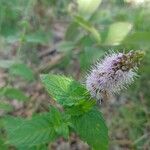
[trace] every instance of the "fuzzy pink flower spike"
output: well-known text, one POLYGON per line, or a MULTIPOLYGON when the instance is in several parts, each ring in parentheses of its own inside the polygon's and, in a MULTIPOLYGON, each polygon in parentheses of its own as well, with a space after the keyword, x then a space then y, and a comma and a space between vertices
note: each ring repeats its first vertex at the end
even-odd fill
POLYGON ((131 51, 128 53, 113 53, 109 55, 106 56, 101 62, 97 63, 95 67, 91 70, 90 74, 87 76, 86 83, 86 87, 89 92, 90 92, 92 97, 94 97, 99 100, 102 98, 105 93, 110 94, 119 93, 119 91, 125 88, 134 81, 134 79, 137 75, 137 73, 138 65, 141 59, 144 55, 144 53, 140 51, 131 51))

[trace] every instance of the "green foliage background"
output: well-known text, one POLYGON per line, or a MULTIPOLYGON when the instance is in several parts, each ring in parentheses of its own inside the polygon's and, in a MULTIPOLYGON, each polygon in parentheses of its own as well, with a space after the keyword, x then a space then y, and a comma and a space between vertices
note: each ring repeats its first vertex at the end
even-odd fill
MULTIPOLYGON (((33 112, 33 120, 26 120, 19 116, 19 118, 9 117, 7 115, 14 116, 15 109, 11 104, 14 99, 20 102, 25 106, 29 105, 32 99, 27 89, 35 83, 39 83, 39 75, 43 73, 50 73, 63 74, 67 76, 71 76, 79 81, 83 82, 86 74, 93 63, 110 51, 118 51, 141 50, 147 52, 139 70, 139 76, 136 81, 128 90, 124 91, 118 96, 115 97, 115 101, 108 102, 108 106, 104 106, 101 110, 104 114, 109 129, 110 141, 110 148, 115 149, 119 148, 134 149, 145 149, 150 147, 149 133, 150 123, 150 91, 150 38, 150 4, 148 3, 137 5, 131 0, 116 0, 94 0, 90 3, 83 0, 72 1, 66 0, 11 0, 0 0, 0 68, 2 73, 6 72, 5 84, 0 87, 0 109, 2 112, 0 120, 0 146, 5 150, 17 145, 17 149, 26 149, 27 144, 33 144, 33 149, 47 149, 46 145, 41 142, 39 146, 35 146, 42 138, 46 142, 54 141, 61 134, 68 138, 68 131, 71 126, 66 118, 58 113, 56 118, 61 118, 59 123, 65 130, 58 129, 56 135, 53 129, 48 131, 37 132, 35 131, 40 130, 42 125, 46 129, 51 119, 47 117, 47 113, 38 117, 43 119, 38 119, 37 112, 33 112), (45 56, 39 54, 48 49, 55 51, 56 57, 58 54, 59 58, 56 62, 48 64, 45 60, 45 56), (28 131, 32 124, 36 124, 33 129, 34 133, 30 140, 29 136, 28 131), (48 132, 52 132, 53 138, 49 137, 48 132), (22 135, 26 136, 26 141, 21 138, 22 135), (15 131, 11 132, 16 125, 16 128, 19 122, 19 127, 14 129, 15 131), (8 132, 8 136, 4 131, 4 127, 8 132), (24 87, 21 86, 23 82, 24 87), (20 133, 17 135, 13 133, 20 133)), ((83 104, 86 106, 86 110, 89 110, 89 106, 94 104, 89 103, 85 104, 85 98, 90 95, 80 95, 79 90, 72 87, 79 85, 75 82, 70 87, 70 80, 62 84, 68 89, 68 85, 70 90, 62 99, 62 95, 63 89, 53 86, 60 82, 61 78, 57 81, 53 76, 50 81, 43 81, 47 86, 51 95, 61 104, 68 107, 65 110, 73 115, 77 113, 82 114, 83 104), (81 99, 81 104, 73 109, 72 108, 77 99, 81 99)), ((87 141, 93 146, 98 145, 95 139, 93 142, 90 137, 81 131, 85 130, 82 126, 82 121, 84 122, 86 115, 79 121, 77 116, 72 120, 76 126, 74 128, 81 137, 88 137, 87 141)), ((93 111, 89 115, 99 118, 93 111)), ((79 87, 80 91, 86 92, 84 87, 79 87)), ((52 58, 47 53, 48 61, 52 58)), ((51 105, 48 101, 45 105, 51 105)), ((99 136, 99 132, 94 135, 99 136)), ((42 90, 43 94, 46 91, 42 90)), ((40 110, 41 114, 44 111, 40 110)), ((89 128, 88 123, 86 128, 89 128)))

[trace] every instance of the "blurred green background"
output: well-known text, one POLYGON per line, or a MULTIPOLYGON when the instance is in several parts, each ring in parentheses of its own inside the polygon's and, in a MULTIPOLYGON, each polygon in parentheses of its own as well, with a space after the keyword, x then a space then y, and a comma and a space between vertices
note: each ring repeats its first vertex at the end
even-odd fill
MULTIPOLYGON (((48 105, 57 105, 46 94, 39 80, 40 73, 49 73, 64 74, 68 76, 72 76, 76 79, 82 82, 91 65, 110 51, 115 51, 126 52, 130 50, 139 50, 147 52, 139 69, 139 75, 134 84, 124 91, 110 99, 107 105, 101 108, 105 116, 108 125, 110 137, 110 150, 126 150, 130 149, 145 150, 150 150, 150 61, 150 4, 149 0, 75 0, 21 0, 0 0, 0 117, 0 149, 15 149, 14 147, 6 144, 7 136, 3 130, 4 126, 2 120, 5 115, 10 115, 24 117, 30 117, 35 114, 47 110, 48 105)), ((56 145, 54 149, 61 149, 61 147, 56 145)))

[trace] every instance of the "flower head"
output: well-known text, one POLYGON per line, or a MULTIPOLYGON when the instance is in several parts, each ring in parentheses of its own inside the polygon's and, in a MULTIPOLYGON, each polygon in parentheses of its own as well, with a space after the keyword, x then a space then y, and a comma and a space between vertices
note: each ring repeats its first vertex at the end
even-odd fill
POLYGON ((102 61, 98 62, 87 77, 86 82, 86 87, 90 93, 91 93, 92 97, 96 97, 99 100, 103 93, 117 93, 121 90, 125 88, 134 81, 134 79, 137 75, 136 71, 137 71, 139 63, 144 54, 143 52, 139 51, 131 51, 127 53, 114 53, 106 56, 102 61))

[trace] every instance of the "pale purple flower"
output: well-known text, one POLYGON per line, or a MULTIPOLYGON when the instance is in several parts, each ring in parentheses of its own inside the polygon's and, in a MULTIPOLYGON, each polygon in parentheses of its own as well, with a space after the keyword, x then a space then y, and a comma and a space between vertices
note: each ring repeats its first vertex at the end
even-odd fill
POLYGON ((143 55, 142 52, 136 51, 134 52, 132 51, 128 53, 113 53, 108 55, 101 61, 96 64, 93 68, 89 74, 86 79, 86 86, 87 90, 91 93, 92 97, 96 97, 97 99, 101 99, 103 94, 105 93, 109 93, 111 94, 115 93, 119 93, 119 91, 125 88, 134 81, 134 79, 137 75, 137 73, 136 72, 138 67, 139 61, 143 55))

